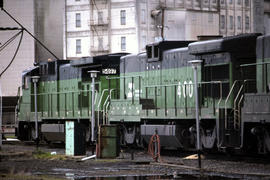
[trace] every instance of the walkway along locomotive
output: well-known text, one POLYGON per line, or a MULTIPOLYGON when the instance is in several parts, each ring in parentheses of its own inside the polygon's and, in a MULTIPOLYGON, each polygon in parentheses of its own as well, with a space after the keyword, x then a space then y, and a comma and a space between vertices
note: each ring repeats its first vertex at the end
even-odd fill
MULTIPOLYGON (((41 64, 34 69, 24 74, 22 78, 38 74, 42 77, 39 86, 39 116, 41 132, 47 140, 55 140, 57 136, 52 134, 57 134, 64 138, 64 120, 75 119, 85 124, 86 130, 89 135, 90 107, 91 98, 89 89, 91 81, 86 72, 91 69, 107 72, 100 74, 96 89, 98 93, 95 103, 98 123, 118 124, 121 130, 121 144, 136 144, 140 146, 148 143, 151 136, 156 133, 160 136, 161 146, 170 148, 189 149, 194 149, 196 145, 195 110, 193 70, 188 61, 196 59, 204 60, 199 69, 200 125, 201 146, 205 149, 217 149, 221 151, 243 150, 258 153, 266 153, 270 152, 269 129, 269 100, 268 69, 270 37, 256 34, 246 34, 221 39, 197 42, 185 42, 181 41, 175 42, 165 41, 152 44, 146 46, 146 52, 136 55, 113 55, 118 61, 111 61, 108 55, 93 57, 91 63, 84 61, 57 61, 41 64), (49 67, 54 66, 52 75, 44 75, 51 72, 50 69, 46 70, 42 69, 44 65, 49 67), (111 65, 118 68, 110 68, 111 65)), ((24 88, 23 95, 19 104, 19 122, 18 130, 20 139, 27 139, 33 130, 32 84, 28 81, 29 89, 24 88)))

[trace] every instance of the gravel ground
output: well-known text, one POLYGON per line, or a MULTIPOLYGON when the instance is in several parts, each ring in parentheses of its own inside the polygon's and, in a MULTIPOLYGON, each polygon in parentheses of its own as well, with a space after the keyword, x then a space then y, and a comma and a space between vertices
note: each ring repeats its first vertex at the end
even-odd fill
MULTIPOLYGON (((64 147, 52 148, 44 145, 38 148, 40 152, 56 152, 57 155, 51 155, 44 157, 39 157, 35 156, 36 147, 33 145, 28 145, 20 143, 13 144, 4 144, 0 152, 0 179, 28 179, 29 177, 41 179, 55 178, 64 179, 86 179, 92 177, 96 177, 143 176, 154 176, 156 180, 158 175, 160 179, 169 179, 173 178, 173 175, 181 179, 196 179, 200 175, 208 179, 215 178, 232 179, 270 179, 270 165, 269 160, 262 158, 241 157, 222 155, 205 155, 202 160, 202 170, 197 169, 197 159, 185 159, 189 154, 181 152, 167 151, 161 156, 161 161, 156 163, 145 150, 134 150, 134 160, 131 160, 131 155, 127 149, 125 149, 121 152, 119 157, 115 159, 93 159, 85 161, 81 161, 82 157, 68 157, 64 156, 65 151, 64 147)), ((87 155, 90 156, 91 152, 87 150, 87 155)))

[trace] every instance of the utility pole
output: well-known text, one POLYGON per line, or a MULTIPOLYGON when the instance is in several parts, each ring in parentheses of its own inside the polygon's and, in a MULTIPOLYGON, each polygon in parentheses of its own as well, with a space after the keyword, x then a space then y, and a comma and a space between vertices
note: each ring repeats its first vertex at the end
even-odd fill
POLYGON ((198 161, 198 167, 201 168, 201 148, 200 133, 199 110, 199 103, 198 88, 197 71, 198 66, 201 64, 202 60, 193 60, 188 62, 192 64, 193 71, 194 69, 194 75, 195 93, 195 97, 196 113, 196 133, 197 145, 198 161))

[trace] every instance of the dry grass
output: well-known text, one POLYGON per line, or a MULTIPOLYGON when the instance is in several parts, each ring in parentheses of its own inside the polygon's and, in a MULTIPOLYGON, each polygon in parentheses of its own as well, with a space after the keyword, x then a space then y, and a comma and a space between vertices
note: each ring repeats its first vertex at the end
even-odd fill
POLYGON ((63 155, 52 155, 52 154, 48 152, 44 152, 39 150, 35 151, 32 153, 32 154, 35 159, 51 160, 66 160, 68 159, 67 156, 63 155))

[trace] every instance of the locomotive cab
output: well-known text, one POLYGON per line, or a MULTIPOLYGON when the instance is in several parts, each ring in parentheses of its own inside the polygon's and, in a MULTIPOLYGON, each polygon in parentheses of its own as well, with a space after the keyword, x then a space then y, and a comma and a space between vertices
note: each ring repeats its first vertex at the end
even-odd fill
POLYGON ((250 92, 254 92, 256 88, 256 82, 254 78, 256 75, 256 71, 255 67, 241 68, 243 64, 255 63, 256 51, 256 41, 258 34, 244 34, 246 35, 241 35, 214 40, 193 43, 188 46, 191 54, 195 55, 197 59, 203 60, 201 73, 202 81, 200 84, 201 122, 200 122, 202 129, 202 145, 207 148, 209 144, 216 145, 220 150, 233 149, 241 149, 241 106, 242 108, 244 94, 250 92))

